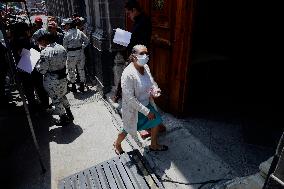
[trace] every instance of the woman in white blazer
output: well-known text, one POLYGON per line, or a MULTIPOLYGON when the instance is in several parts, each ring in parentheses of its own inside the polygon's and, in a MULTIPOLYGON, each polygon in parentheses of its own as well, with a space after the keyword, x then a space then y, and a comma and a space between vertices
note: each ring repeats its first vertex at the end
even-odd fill
POLYGON ((144 45, 137 45, 133 47, 132 53, 129 58, 130 63, 124 70, 122 74, 121 80, 122 92, 122 111, 123 129, 118 135, 117 139, 114 144, 116 154, 120 154, 124 153, 124 152, 121 146, 121 143, 125 138, 128 133, 132 135, 136 135, 138 131, 147 129, 151 129, 151 144, 148 148, 152 151, 165 151, 169 148, 167 146, 158 144, 158 137, 159 127, 162 123, 161 117, 157 110, 153 99, 159 97, 161 92, 157 85, 152 76, 149 68, 147 64, 149 60, 149 57, 147 49, 144 45))

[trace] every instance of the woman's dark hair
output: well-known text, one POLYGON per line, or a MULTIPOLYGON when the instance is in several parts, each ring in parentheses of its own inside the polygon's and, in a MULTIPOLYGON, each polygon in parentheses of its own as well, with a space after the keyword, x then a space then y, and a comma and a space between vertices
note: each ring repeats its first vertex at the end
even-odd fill
POLYGON ((12 42, 12 46, 15 52, 16 52, 24 48, 29 50, 31 48, 31 44, 29 39, 25 38, 16 38, 18 39, 14 39, 12 42))
POLYGON ((125 8, 130 11, 131 11, 135 8, 138 12, 142 12, 142 9, 138 1, 136 0, 128 0, 125 5, 125 8))
POLYGON ((44 34, 38 38, 38 41, 43 40, 47 41, 47 43, 52 43, 56 42, 56 36, 52 34, 49 32, 48 32, 44 34))
POLYGON ((46 34, 47 41, 50 43, 52 43, 56 42, 56 35, 52 34, 49 32, 46 34))
POLYGON ((29 29, 30 31, 29 25, 27 23, 19 22, 20 23, 16 23, 12 25, 11 26, 11 30, 10 30, 12 33, 15 39, 16 38, 26 37, 26 33, 29 29))

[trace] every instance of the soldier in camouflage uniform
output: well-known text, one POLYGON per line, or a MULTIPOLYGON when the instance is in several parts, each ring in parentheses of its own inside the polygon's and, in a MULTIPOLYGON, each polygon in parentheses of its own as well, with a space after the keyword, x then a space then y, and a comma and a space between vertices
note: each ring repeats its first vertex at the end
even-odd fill
POLYGON ((70 105, 66 96, 67 90, 67 80, 66 67, 67 53, 64 47, 60 45, 55 42, 56 38, 52 34, 48 33, 43 35, 43 36, 39 38, 39 44, 45 47, 45 49, 41 51, 41 57, 36 67, 40 73, 44 74, 44 87, 47 92, 52 100, 53 104, 54 104, 56 113, 60 115, 60 124, 65 125, 72 122, 74 118, 70 109, 70 105))
POLYGON ((76 68, 77 68, 80 79, 80 86, 79 90, 84 93, 84 85, 86 80, 84 67, 86 62, 81 60, 85 60, 84 49, 88 44, 89 43, 89 39, 88 38, 83 32, 76 28, 76 20, 73 20, 68 31, 65 35, 63 41, 63 45, 67 51, 67 63, 68 73, 69 79, 72 84, 72 88, 71 90, 72 92, 76 92, 76 84, 75 86, 76 78, 76 68))
POLYGON ((64 35, 67 33, 70 28, 70 24, 72 24, 72 19, 70 18, 67 18, 63 19, 61 26, 62 26, 64 31, 64 35))

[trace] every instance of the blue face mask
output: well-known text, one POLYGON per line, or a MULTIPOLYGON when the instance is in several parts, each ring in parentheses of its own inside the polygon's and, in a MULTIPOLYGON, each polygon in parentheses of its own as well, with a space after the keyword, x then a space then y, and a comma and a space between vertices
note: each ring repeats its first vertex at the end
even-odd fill
POLYGON ((143 66, 147 64, 149 60, 149 56, 145 54, 143 55, 138 55, 136 56, 138 61, 137 62, 138 65, 142 67, 145 67, 143 66))

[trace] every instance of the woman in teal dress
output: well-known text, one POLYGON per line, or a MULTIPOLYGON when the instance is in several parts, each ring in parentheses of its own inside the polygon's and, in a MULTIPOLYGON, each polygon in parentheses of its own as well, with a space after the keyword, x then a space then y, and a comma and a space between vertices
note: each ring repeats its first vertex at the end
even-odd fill
POLYGON ((149 60, 148 52, 146 47, 142 45, 135 45, 129 59, 131 63, 127 66, 123 72, 121 79, 122 93, 122 112, 123 128, 114 144, 116 154, 124 153, 124 152, 121 146, 121 143, 125 138, 127 134, 136 135, 138 131, 149 129, 151 129, 151 144, 148 148, 152 151, 165 151, 169 148, 164 145, 160 145, 158 142, 158 137, 159 127, 162 123, 161 117, 158 111, 156 110, 154 101, 153 99, 160 96, 160 90, 157 85, 152 76, 149 68, 147 64, 149 60))

